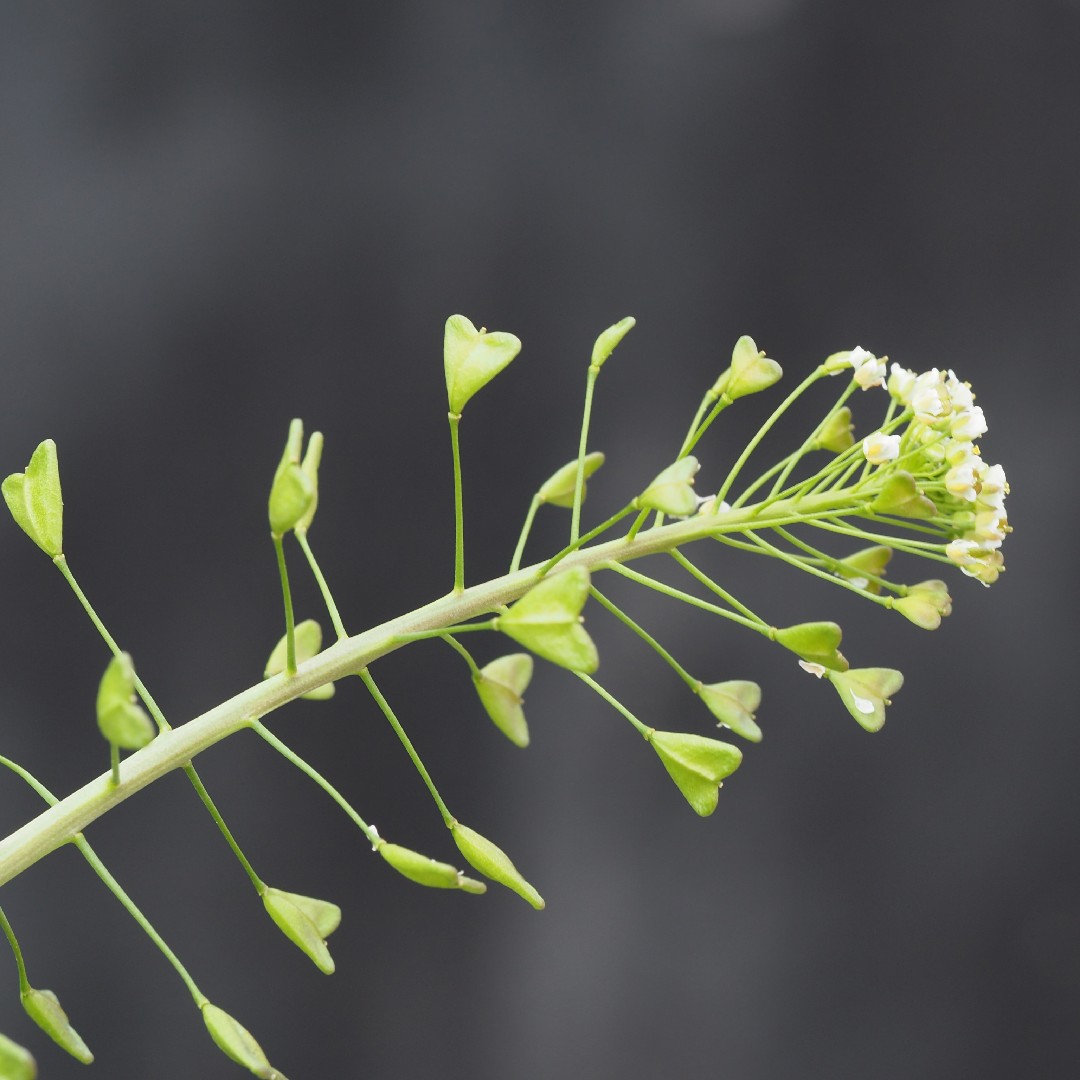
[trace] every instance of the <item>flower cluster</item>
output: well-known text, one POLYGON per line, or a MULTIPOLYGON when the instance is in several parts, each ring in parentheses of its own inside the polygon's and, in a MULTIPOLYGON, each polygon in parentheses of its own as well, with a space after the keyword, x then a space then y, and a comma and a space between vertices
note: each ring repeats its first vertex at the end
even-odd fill
MULTIPOLYGON (((1002 466, 986 464, 975 441, 987 431, 987 420, 968 383, 960 381, 952 370, 944 371, 934 368, 919 374, 893 363, 886 387, 893 400, 905 410, 894 428, 906 418, 908 425, 901 433, 875 432, 863 440, 863 451, 868 463, 880 466, 901 458, 903 468, 917 479, 921 493, 934 501, 938 520, 950 534, 943 553, 964 572, 989 586, 1005 568, 1000 547, 1009 530, 1004 500, 1009 488, 1002 466)), ((860 374, 877 359, 857 349, 851 353, 857 383, 866 385, 860 374)))

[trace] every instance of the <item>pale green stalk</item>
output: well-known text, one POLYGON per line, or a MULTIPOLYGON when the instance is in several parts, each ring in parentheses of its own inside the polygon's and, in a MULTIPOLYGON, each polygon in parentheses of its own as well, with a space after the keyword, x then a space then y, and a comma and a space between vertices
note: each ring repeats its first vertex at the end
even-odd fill
POLYGON ((655 638, 616 605, 594 587, 590 587, 590 595, 595 599, 608 611, 644 641, 678 674, 683 681, 693 688, 698 684, 699 680, 694 679, 655 638))
POLYGON ((577 676, 630 722, 644 738, 649 739, 654 730, 643 723, 627 708, 603 687, 588 675, 578 672, 577 676))
POLYGON ((533 524, 535 516, 541 503, 540 495, 538 493, 533 496, 511 562, 509 572, 512 573, 519 569, 525 546, 533 524))
POLYGON ((741 614, 763 626, 767 625, 764 620, 740 602, 736 598, 688 560, 680 551, 676 550, 670 553, 675 561, 707 588, 741 614))
POLYGON ((451 437, 454 481, 455 533, 455 552, 454 593, 460 594, 464 589, 464 560, 463 547, 464 543, 463 516, 462 477, 459 438, 460 414, 449 413, 448 417, 451 437))
POLYGON ((307 529, 295 531, 296 538, 308 562, 319 588, 339 641, 348 637, 337 607, 324 576, 307 539, 307 529))
POLYGON ((575 480, 575 488, 571 519, 570 544, 572 548, 578 541, 580 525, 580 514, 584 491, 584 477, 585 461, 594 389, 596 381, 601 369, 599 365, 591 363, 588 371, 583 412, 583 417, 580 431, 577 470, 575 480))
POLYGON ((11 947, 17 966, 20 994, 24 995, 29 992, 30 988, 26 972, 24 958, 16 936, 12 927, 2 908, 0 908, 0 926, 11 947))
POLYGON ((286 675, 291 676, 296 672, 296 665, 294 611, 282 537, 272 533, 273 544, 275 548, 283 598, 286 629, 286 675))

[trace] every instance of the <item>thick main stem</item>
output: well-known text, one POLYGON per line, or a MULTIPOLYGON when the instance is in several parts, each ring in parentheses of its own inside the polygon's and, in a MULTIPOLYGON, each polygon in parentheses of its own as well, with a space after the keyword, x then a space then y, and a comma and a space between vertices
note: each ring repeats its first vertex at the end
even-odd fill
MULTIPOLYGON (((121 782, 113 785, 110 771, 97 777, 0 841, 0 886, 54 850, 71 841, 92 822, 166 773, 184 766, 200 752, 313 689, 364 669, 368 664, 404 645, 403 635, 442 629, 495 610, 521 597, 539 579, 544 564, 540 563, 448 596, 334 644, 300 666, 291 678, 282 674, 256 684, 187 723, 160 733, 149 745, 125 758, 121 782)), ((672 550, 687 543, 712 536, 794 522, 807 515, 856 511, 865 504, 865 496, 842 491, 804 497, 796 504, 780 500, 765 508, 758 505, 719 515, 701 515, 644 532, 632 541, 622 538, 569 553, 560 565, 598 568, 672 550)))

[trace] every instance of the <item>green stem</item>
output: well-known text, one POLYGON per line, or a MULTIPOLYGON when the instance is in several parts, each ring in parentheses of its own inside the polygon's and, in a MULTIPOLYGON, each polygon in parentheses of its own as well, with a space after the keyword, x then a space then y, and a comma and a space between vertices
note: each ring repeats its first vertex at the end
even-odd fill
POLYGON ((192 765, 189 763, 183 767, 185 773, 206 808, 217 825, 228 845, 247 874, 257 892, 262 895, 266 887, 256 873, 234 838, 231 832, 192 765))
POLYGON ((783 490, 783 485, 800 460, 813 446, 820 432, 851 396, 857 385, 853 379, 841 394, 833 406, 821 421, 817 424, 808 437, 793 455, 776 480, 770 494, 774 497, 783 490))
POLYGON ((722 393, 706 419, 700 425, 689 440, 684 444, 684 448, 680 453, 679 458, 684 457, 691 452, 721 412, 733 403, 726 393, 722 393))
POLYGON ((576 672, 577 676, 630 722, 641 735, 648 741, 651 737, 655 729, 649 727, 643 723, 617 699, 591 677, 583 673, 576 672))
POLYGON ((720 489, 714 501, 714 513, 724 499, 745 463, 753 452, 779 419, 806 389, 825 375, 823 367, 819 366, 790 393, 766 421, 740 454, 720 489))
POLYGON ((249 726, 283 757, 312 780, 329 795, 360 829, 373 845, 379 840, 378 834, 374 827, 365 822, 341 793, 312 766, 293 751, 258 721, 252 721, 249 726))
POLYGON ((394 644, 406 644, 414 642, 443 636, 447 634, 456 634, 474 631, 493 631, 497 629, 497 620, 493 619, 480 622, 476 622, 398 635, 394 644))
POLYGON ((464 589, 464 561, 463 546, 464 542, 463 519, 462 474, 460 456, 459 434, 460 414, 449 413, 448 417, 450 428, 453 462, 455 522, 455 551, 454 594, 460 594, 464 589))
POLYGON ((644 641, 692 688, 696 687, 700 681, 693 678, 674 658, 666 649, 642 627, 594 587, 590 587, 590 594, 608 611, 644 641))
POLYGON ((377 687, 368 670, 364 668, 358 674, 397 735, 435 802, 445 823, 450 827, 454 820, 411 741, 388 703, 377 687))
POLYGON ((114 743, 110 743, 110 761, 113 785, 118 785, 120 782, 120 761, 119 746, 114 743))
POLYGON ((766 626, 766 622, 744 605, 691 562, 680 551, 676 550, 670 553, 677 563, 690 573, 694 578, 744 616, 762 626, 766 626))
POLYGON ((27 978, 25 964, 22 952, 13 929, 2 908, 0 908, 0 927, 3 931, 13 952, 17 966, 20 992, 20 996, 28 993, 31 988, 27 978))
POLYGON ((348 637, 337 607, 324 576, 307 539, 307 529, 295 531, 296 538, 308 562, 319 588, 339 641, 348 637))
POLYGON ((536 513, 542 501, 538 492, 533 497, 525 519, 524 524, 511 561, 509 572, 514 573, 519 569, 525 546, 533 524, 536 513))
POLYGON ((748 618, 709 603, 682 591, 669 586, 657 580, 629 569, 618 564, 611 564, 608 568, 659 593, 730 620, 767 636, 768 630, 763 622, 755 618, 748 618))
POLYGON ((599 365, 590 364, 587 376, 582 422, 580 431, 577 467, 575 481, 575 488, 571 519, 570 542, 571 550, 576 545, 579 536, 581 507, 583 499, 585 459, 595 383, 601 369, 599 365))
POLYGON ((467 663, 474 678, 480 678, 481 674, 478 666, 472 656, 465 647, 460 644, 449 632, 444 632, 438 635, 450 645, 467 663))
POLYGON ((283 598, 286 630, 286 675, 291 677, 295 674, 297 666, 296 662, 294 612, 288 574, 284 551, 283 539, 281 535, 271 534, 276 553, 283 598))
POLYGON ((568 556, 585 545, 591 540, 605 532, 634 511, 635 507, 632 502, 604 522, 569 545, 542 565, 537 577, 542 577, 549 573, 552 568, 568 556))

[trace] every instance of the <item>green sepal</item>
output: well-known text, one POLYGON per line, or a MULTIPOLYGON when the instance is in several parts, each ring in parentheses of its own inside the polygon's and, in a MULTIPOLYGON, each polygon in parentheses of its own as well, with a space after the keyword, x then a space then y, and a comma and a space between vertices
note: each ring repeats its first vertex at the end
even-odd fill
POLYGON ((783 374, 781 366, 775 361, 766 357, 765 353, 759 350, 751 337, 744 335, 737 340, 732 352, 731 365, 719 378, 713 388, 715 395, 725 394, 731 401, 767 389, 779 381, 783 374))
POLYGON ((637 324, 634 317, 625 317, 619 321, 601 332, 594 343, 591 356, 591 366, 600 368, 625 336, 637 324))
POLYGON ((502 331, 489 333, 482 329, 478 330, 469 319, 461 315, 453 315, 446 321, 444 335, 444 367, 450 413, 459 415, 470 398, 503 370, 520 353, 521 341, 513 335, 502 331))
POLYGON ((301 419, 292 419, 285 448, 274 477, 268 502, 268 514, 271 531, 275 536, 282 536, 303 520, 315 498, 315 492, 311 479, 301 466, 300 457, 303 440, 303 425, 301 419))
POLYGON ((688 517, 696 512, 699 501, 693 489, 693 480, 700 467, 696 457, 688 455, 664 469, 635 501, 636 508, 656 510, 673 517, 688 517))
POLYGON ((499 847, 476 832, 454 820, 450 826, 453 838, 461 854, 472 867, 487 878, 505 886, 520 896, 539 911, 545 907, 545 902, 538 892, 520 873, 506 854, 499 847))
POLYGON ((776 630, 775 640, 807 662, 819 664, 833 671, 846 671, 849 665, 847 661, 838 650, 842 637, 842 629, 834 622, 821 621, 804 623, 776 630))
POLYGON ((938 510, 933 501, 921 492, 914 478, 910 473, 900 471, 892 474, 882 487, 878 495, 870 505, 870 509, 876 513, 919 519, 932 519, 937 516, 938 510))
POLYGON ((40 990, 29 987, 21 996, 23 1007, 32 1020, 63 1049, 83 1064, 93 1063, 94 1056, 85 1043, 71 1025, 55 994, 50 990, 40 990))
POLYGON ((884 545, 875 545, 860 550, 838 561, 834 571, 837 575, 846 579, 872 593, 879 594, 882 588, 877 582, 869 579, 883 577, 894 550, 884 545))
POLYGON ((831 415, 816 436, 814 442, 815 448, 826 450, 836 453, 841 453, 854 445, 854 426, 852 420, 852 410, 847 406, 843 406, 831 415))
POLYGON ((3 482, 0 488, 8 508, 16 522, 39 547, 54 558, 63 553, 63 504, 58 467, 56 443, 51 439, 45 439, 36 448, 24 473, 11 474, 3 482))
MULTIPOLYGON (((315 619, 305 619, 294 627, 295 652, 297 664, 310 660, 320 652, 322 647, 322 632, 320 624, 315 619)), ((287 659, 287 633, 278 642, 271 653, 264 670, 264 678, 269 678, 285 671, 287 659)), ((302 695, 305 700, 325 700, 334 696, 335 688, 334 683, 328 683, 302 695)))
POLYGON ((4 1035, 0 1033, 0 1080, 36 1080, 37 1074, 36 1062, 30 1052, 4 1035))
POLYGON ((942 618, 950 615, 952 608, 951 600, 946 583, 936 578, 909 587, 906 595, 892 599, 892 606, 914 624, 924 629, 933 630, 939 628, 942 618))
POLYGON ((756 722, 754 714, 761 702, 761 688, 756 682, 744 680, 730 680, 725 682, 698 686, 697 693, 721 725, 752 742, 761 742, 762 732, 756 722))
POLYGON ((532 656, 526 653, 516 653, 501 657, 487 664, 473 679, 480 701, 491 720, 508 739, 519 747, 526 747, 529 742, 529 732, 523 708, 523 695, 532 677, 534 665, 532 656))
POLYGON ((723 780, 737 769, 742 760, 742 753, 737 746, 693 734, 653 730, 647 737, 671 777, 695 812, 704 817, 713 813, 718 803, 718 793, 723 780))
POLYGON ((574 567, 543 579, 495 620, 496 628, 540 657, 565 668, 589 674, 597 670, 599 659, 595 645, 582 625, 581 613, 589 593, 590 579, 588 570, 583 567, 574 567))
POLYGON ((126 750, 137 750, 149 744, 157 734, 154 724, 141 706, 135 702, 135 673, 130 655, 122 652, 111 660, 100 681, 96 703, 97 723, 102 734, 108 742, 126 750))
POLYGON ((208 1031, 216 1045, 232 1060, 263 1080, 286 1080, 271 1065, 262 1049, 251 1033, 228 1013, 208 1001, 201 1006, 203 1019, 208 1031))
POLYGON ((437 861, 415 851, 395 844, 381 842, 376 845, 376 849, 386 862, 406 878, 421 885, 434 888, 457 889, 474 894, 486 893, 486 885, 468 878, 451 865, 437 861))
POLYGON ((302 471, 309 481, 312 493, 310 503, 306 511, 296 523, 294 530, 298 533, 306 533, 311 525, 318 506, 318 474, 324 443, 324 438, 321 432, 317 431, 310 435, 306 451, 300 466, 302 471))
POLYGON ((325 901, 300 896, 272 888, 268 888, 261 894, 265 909, 279 929, 326 974, 332 974, 336 968, 324 939, 340 923, 341 913, 340 908, 325 901), (319 921, 313 918, 313 914, 318 914, 319 921), (332 930, 322 928, 329 925, 332 930))
MULTIPOLYGON (((572 508, 574 500, 578 462, 576 458, 550 476, 539 489, 538 496, 541 502, 565 508, 572 508)), ((583 462, 583 476, 586 481, 604 464, 605 458, 603 452, 591 452, 585 455, 583 462)), ((582 501, 585 499, 587 488, 583 484, 582 501)))
POLYGON ((891 703, 891 696, 900 690, 904 682, 902 673, 896 669, 882 668, 866 668, 862 669, 851 669, 845 672, 831 672, 826 675, 837 691, 846 708, 862 727, 870 732, 880 731, 885 721, 885 707, 891 703))

